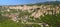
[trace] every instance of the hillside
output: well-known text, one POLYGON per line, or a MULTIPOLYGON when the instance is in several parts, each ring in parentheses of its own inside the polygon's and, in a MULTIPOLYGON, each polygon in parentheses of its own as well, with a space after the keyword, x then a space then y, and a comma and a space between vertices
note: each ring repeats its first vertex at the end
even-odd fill
POLYGON ((0 27, 40 27, 44 26, 49 27, 50 26, 55 27, 60 27, 60 6, 59 8, 60 4, 59 6, 60 2, 60 1, 52 1, 50 2, 46 1, 48 2, 38 3, 32 4, 20 5, 15 5, 3 6, 1 7, 0 5, 0 27), (48 26, 46 26, 47 24, 48 26), (51 5, 48 5, 49 4, 51 5), (53 7, 53 5, 54 5, 54 6, 53 7))

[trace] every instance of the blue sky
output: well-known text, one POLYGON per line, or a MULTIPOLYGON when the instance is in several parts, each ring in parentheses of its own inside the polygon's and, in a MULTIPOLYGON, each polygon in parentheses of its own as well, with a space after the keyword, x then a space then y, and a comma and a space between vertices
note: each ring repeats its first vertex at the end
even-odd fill
MULTIPOLYGON (((14 5, 25 4, 30 4, 40 2, 52 1, 57 1, 55 0, 0 0, 0 5, 14 5)), ((60 0, 57 0, 59 1, 60 1, 60 0)))

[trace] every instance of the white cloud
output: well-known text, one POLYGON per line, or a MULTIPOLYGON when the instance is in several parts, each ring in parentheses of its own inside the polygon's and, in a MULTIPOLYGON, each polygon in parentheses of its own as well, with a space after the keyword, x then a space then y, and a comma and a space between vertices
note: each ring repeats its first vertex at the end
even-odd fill
POLYGON ((56 0, 46 0, 49 1, 58 1, 56 0))

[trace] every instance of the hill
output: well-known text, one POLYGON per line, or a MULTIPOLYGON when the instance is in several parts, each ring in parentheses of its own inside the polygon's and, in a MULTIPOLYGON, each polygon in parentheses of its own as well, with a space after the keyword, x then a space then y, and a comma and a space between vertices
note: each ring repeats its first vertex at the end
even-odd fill
POLYGON ((35 5, 56 5, 60 4, 60 1, 49 1, 45 2, 41 2, 33 4, 26 4, 30 6, 35 5))

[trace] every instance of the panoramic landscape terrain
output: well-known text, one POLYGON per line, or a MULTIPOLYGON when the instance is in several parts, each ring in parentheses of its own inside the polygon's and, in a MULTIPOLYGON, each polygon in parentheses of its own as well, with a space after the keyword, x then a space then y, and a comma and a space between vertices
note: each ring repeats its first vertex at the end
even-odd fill
POLYGON ((38 3, 32 4, 18 5, 8 5, 0 6, 0 27, 60 27, 60 1, 52 1, 50 2, 46 1, 48 2, 38 3))

